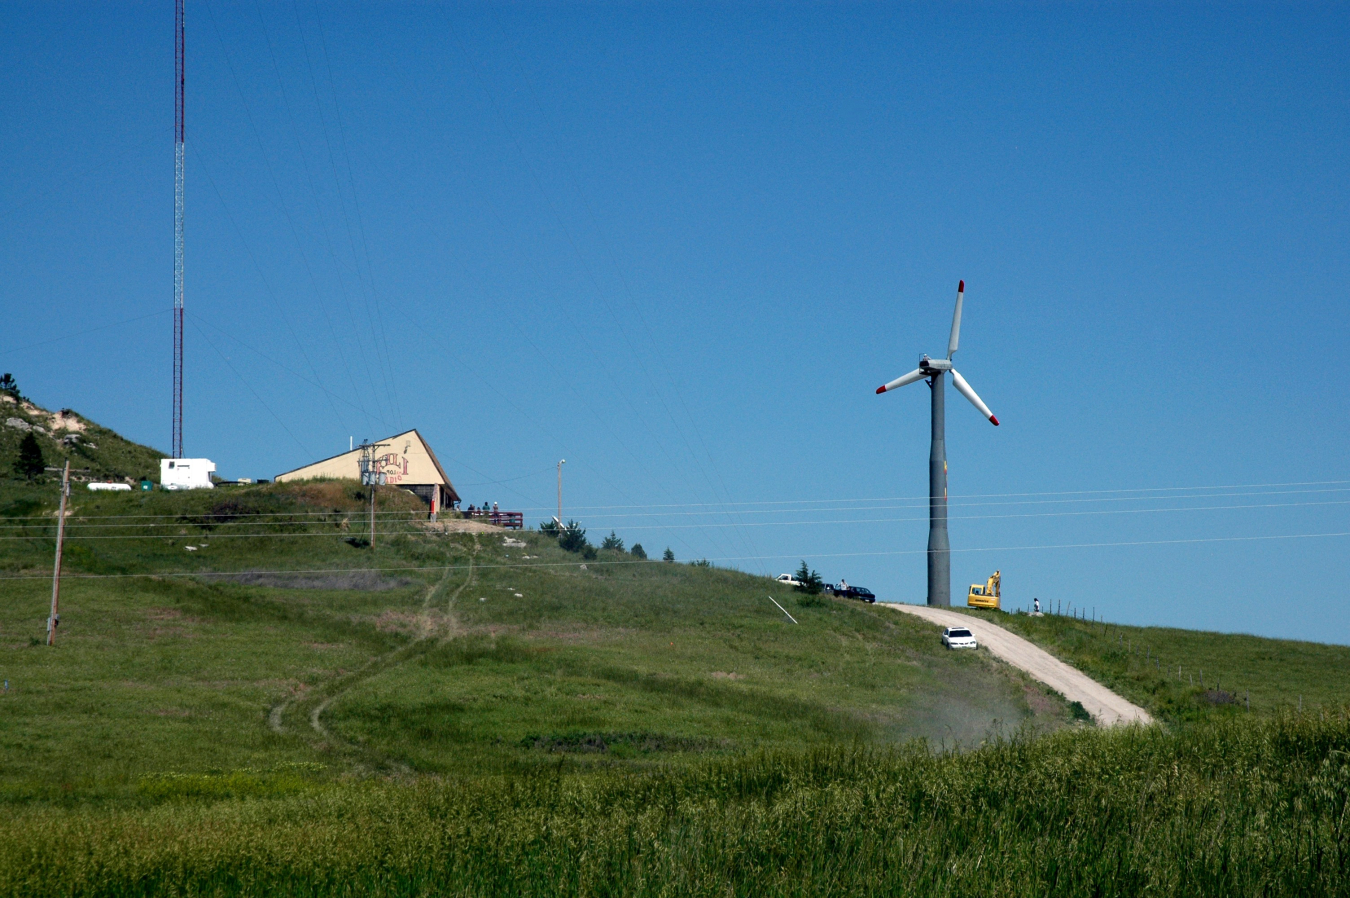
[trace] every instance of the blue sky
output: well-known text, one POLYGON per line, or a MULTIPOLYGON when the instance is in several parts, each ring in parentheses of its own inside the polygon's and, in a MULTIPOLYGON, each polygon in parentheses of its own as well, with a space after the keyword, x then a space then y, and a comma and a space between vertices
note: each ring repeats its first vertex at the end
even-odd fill
MULTIPOLYGON (((1350 144, 1350 18, 1337 6, 1021 5, 349 5, 188 1, 186 448, 233 476, 266 477, 370 438, 417 426, 430 440, 464 496, 545 518, 553 501, 555 461, 566 457, 565 514, 643 545, 775 575, 805 558, 827 578, 869 585, 885 600, 923 601, 929 396, 921 384, 878 398, 874 387, 944 352, 957 279, 968 284, 959 368, 1004 423, 993 429, 954 390, 947 393, 954 596, 1000 567, 1007 604, 1068 601, 1111 619, 1350 642, 1350 616, 1342 597, 1350 536, 1350 516, 1347 342, 1350 226, 1345 147, 1350 144)), ((71 406, 137 440, 169 448, 173 169, 173 12, 164 4, 10 5, 0 9, 0 308, 0 366, 46 407, 71 406)))

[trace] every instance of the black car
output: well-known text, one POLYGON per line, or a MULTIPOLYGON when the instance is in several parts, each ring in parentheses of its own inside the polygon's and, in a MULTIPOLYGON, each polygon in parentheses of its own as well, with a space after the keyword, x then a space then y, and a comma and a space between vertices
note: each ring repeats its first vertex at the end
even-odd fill
POLYGON ((837 596, 845 598, 856 599, 869 603, 875 603, 876 597, 869 589, 855 586, 850 586, 843 589, 836 589, 833 593, 837 596))

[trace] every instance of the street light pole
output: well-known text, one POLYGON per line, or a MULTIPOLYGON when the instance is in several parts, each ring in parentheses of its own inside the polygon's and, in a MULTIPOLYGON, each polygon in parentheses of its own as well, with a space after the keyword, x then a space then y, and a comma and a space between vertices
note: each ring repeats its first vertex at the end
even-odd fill
POLYGON ((557 468, 557 490, 558 512, 556 520, 560 529, 562 526, 562 480, 561 475, 562 465, 566 463, 565 459, 558 461, 557 468))

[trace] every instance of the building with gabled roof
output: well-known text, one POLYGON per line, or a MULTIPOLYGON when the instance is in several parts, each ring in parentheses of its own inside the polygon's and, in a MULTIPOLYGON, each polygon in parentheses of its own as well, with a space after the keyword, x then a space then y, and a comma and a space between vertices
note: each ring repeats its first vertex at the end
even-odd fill
MULTIPOLYGON (((413 430, 375 441, 379 448, 375 459, 376 471, 385 475, 385 483, 413 492, 428 504, 433 514, 443 509, 452 507, 460 498, 433 451, 417 430, 413 430)), ((363 450, 358 448, 275 476, 277 483, 316 479, 342 479, 361 480, 360 463, 363 450)))

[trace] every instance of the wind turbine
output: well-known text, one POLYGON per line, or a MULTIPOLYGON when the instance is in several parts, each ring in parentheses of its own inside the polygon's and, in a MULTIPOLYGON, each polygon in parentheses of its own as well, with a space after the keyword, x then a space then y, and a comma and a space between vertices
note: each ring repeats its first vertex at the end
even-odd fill
POLYGON ((959 285, 946 359, 934 360, 923 354, 917 369, 878 388, 875 393, 881 394, 918 381, 926 379, 931 389, 931 443, 929 469, 930 491, 930 525, 927 555, 927 605, 932 606, 950 607, 950 550, 947 525, 947 468, 945 450, 945 374, 950 371, 955 388, 997 427, 1000 422, 959 373, 953 368, 951 360, 958 348, 964 289, 963 279, 959 285))

